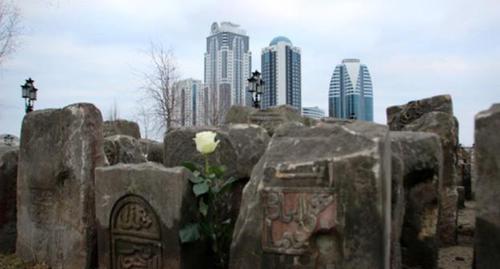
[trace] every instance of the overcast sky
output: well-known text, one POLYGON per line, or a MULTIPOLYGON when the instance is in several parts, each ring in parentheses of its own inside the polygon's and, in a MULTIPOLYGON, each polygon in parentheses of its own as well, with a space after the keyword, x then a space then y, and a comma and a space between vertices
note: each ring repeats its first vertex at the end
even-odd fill
POLYGON ((260 52, 275 36, 284 35, 302 50, 302 94, 303 106, 319 106, 327 112, 329 81, 335 66, 345 58, 358 58, 369 67, 374 87, 374 117, 376 122, 386 124, 385 107, 440 94, 452 94, 454 111, 460 122, 460 139, 462 144, 469 145, 473 144, 473 120, 476 113, 500 101, 500 0, 463 0, 374 1, 338 0, 278 1, 264 0, 238 1, 108 0, 21 0, 16 2, 22 17, 23 34, 17 51, 0 68, 0 133, 10 133, 18 136, 24 111, 24 103, 20 96, 20 85, 29 77, 33 78, 40 94, 35 109, 62 107, 75 102, 91 102, 100 108, 105 119, 115 101, 121 118, 134 120, 138 101, 141 95, 142 74, 148 70, 150 64, 147 52, 151 42, 160 43, 173 49, 184 78, 203 79, 203 59, 211 22, 230 21, 240 25, 249 35, 252 54, 253 70, 260 69, 260 52))

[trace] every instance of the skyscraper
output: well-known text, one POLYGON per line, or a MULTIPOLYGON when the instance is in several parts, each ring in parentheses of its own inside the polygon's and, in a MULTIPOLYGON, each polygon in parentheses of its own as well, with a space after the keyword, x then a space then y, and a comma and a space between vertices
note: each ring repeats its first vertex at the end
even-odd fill
POLYGON ((359 59, 344 59, 341 64, 336 66, 330 82, 329 93, 329 116, 332 117, 348 119, 348 118, 369 121, 373 121, 373 101, 372 84, 370 75, 367 66, 363 64, 361 64, 359 59))
POLYGON ((201 80, 191 79, 186 79, 176 82, 174 86, 173 97, 172 102, 173 100, 172 123, 173 127, 187 126, 191 126, 200 125, 197 121, 199 120, 199 114, 198 107, 200 107, 199 101, 199 93, 202 89, 203 86, 201 80))
POLYGON ((211 34, 207 39, 207 43, 205 57, 205 68, 204 79, 206 87, 214 94, 214 107, 220 110, 218 114, 222 117, 231 105, 247 105, 247 80, 250 76, 251 68, 251 53, 249 50, 249 38, 244 30, 237 25, 230 22, 221 22, 221 24, 214 22, 211 27, 211 34))
POLYGON ((282 36, 277 36, 270 42, 269 46, 262 49, 261 62, 262 78, 264 82, 262 100, 262 108, 285 104, 291 105, 301 112, 301 53, 300 48, 294 47, 289 39, 282 36))
POLYGON ((302 116, 311 118, 312 119, 320 120, 321 118, 325 117, 325 113, 324 110, 323 110, 316 106, 317 107, 302 107, 302 116))

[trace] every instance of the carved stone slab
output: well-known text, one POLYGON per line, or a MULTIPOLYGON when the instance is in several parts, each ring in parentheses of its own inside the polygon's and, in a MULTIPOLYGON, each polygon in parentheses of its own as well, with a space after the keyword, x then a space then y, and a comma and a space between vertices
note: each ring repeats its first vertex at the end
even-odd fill
POLYGON ((230 269, 255 269, 274 268, 297 269, 336 268, 365 268, 382 269, 389 268, 390 194, 390 152, 387 127, 355 121, 337 123, 333 121, 310 128, 297 125, 282 125, 272 138, 265 153, 253 170, 251 179, 245 187, 239 216, 234 230, 231 251, 230 269))
POLYGON ((334 228, 337 215, 335 197, 334 192, 330 193, 318 191, 305 192, 299 189, 279 188, 265 188, 263 196, 265 200, 264 205, 265 215, 263 230, 263 238, 262 242, 264 251, 285 254, 304 254, 311 251, 311 246, 309 240, 313 234, 323 231, 328 231, 334 228))
POLYGON ((179 240, 179 231, 185 224, 195 222, 196 211, 194 198, 189 183, 190 172, 181 167, 171 168, 166 168, 158 164, 149 162, 138 164, 121 164, 96 169, 96 212, 98 231, 99 269, 135 269, 200 268, 198 264, 203 263, 203 258, 192 259, 196 255, 191 251, 199 251, 192 244, 188 249, 184 249, 179 240))
POLYGON ((162 268, 162 245, 160 225, 156 214, 148 203, 142 197, 134 195, 126 195, 116 203, 111 214, 111 256, 112 268, 116 269, 125 268, 137 268, 158 269, 162 268))

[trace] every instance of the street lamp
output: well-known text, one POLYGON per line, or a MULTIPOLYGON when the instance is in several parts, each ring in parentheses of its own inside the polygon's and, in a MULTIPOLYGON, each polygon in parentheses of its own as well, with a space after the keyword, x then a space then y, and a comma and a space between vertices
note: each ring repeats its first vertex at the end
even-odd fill
POLYGON ((34 102, 37 98, 37 93, 38 89, 34 87, 34 81, 30 77, 25 83, 24 85, 21 85, 22 91, 22 96, 25 100, 25 112, 28 113, 32 111, 34 106, 34 102))
POLYGON ((4 136, 4 144, 11 146, 13 145, 14 137, 11 135, 8 134, 4 136))
POLYGON ((262 92, 262 86, 265 82, 260 78, 261 74, 261 73, 256 70, 256 71, 252 73, 252 77, 248 79, 249 85, 250 86, 248 91, 252 94, 253 107, 260 109, 260 104, 262 92))

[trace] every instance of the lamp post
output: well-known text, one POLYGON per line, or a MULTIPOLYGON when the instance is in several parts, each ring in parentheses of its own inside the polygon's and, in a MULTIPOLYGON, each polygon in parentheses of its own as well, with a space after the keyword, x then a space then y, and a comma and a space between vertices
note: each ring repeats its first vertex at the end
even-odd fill
POLYGON ((21 85, 22 91, 22 96, 25 100, 25 112, 28 113, 32 111, 33 111, 34 103, 37 97, 37 93, 38 89, 34 87, 34 81, 30 77, 25 83, 24 85, 21 85))
POLYGON ((11 135, 8 134, 4 136, 4 144, 11 146, 13 145, 14 137, 11 135))
POLYGON ((253 107, 260 109, 260 104, 262 92, 262 88, 261 88, 264 83, 264 82, 260 77, 261 73, 256 70, 256 71, 252 73, 252 77, 248 79, 249 85, 250 86, 248 91, 252 94, 253 107))

